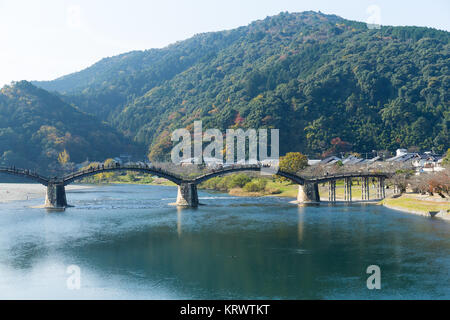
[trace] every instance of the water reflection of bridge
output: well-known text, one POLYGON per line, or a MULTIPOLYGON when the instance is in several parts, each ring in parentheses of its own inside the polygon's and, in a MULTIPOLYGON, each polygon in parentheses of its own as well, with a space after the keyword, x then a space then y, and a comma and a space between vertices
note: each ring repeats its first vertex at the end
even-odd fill
MULTIPOLYGON (((178 191, 176 204, 180 206, 193 207, 197 207, 198 203, 197 185, 211 178, 241 171, 260 171, 264 168, 259 165, 236 165, 225 168, 215 170, 193 178, 186 178, 163 169, 152 166, 144 165, 123 166, 117 165, 107 167, 103 165, 68 174, 64 176, 51 178, 45 177, 33 171, 24 169, 18 169, 14 167, 4 168, 0 166, 0 173, 9 174, 24 177, 35 181, 42 184, 47 187, 45 206, 51 208, 63 208, 68 206, 65 191, 65 186, 69 184, 90 176, 102 173, 120 171, 132 171, 145 173, 164 178, 178 185, 178 191)), ((336 202, 336 181, 344 180, 344 201, 352 202, 352 181, 356 179, 361 180, 362 200, 369 200, 369 183, 370 179, 377 181, 377 199, 381 199, 385 197, 385 180, 389 175, 385 173, 363 172, 330 175, 319 177, 304 177, 291 173, 278 170, 275 174, 290 180, 299 185, 297 200, 299 203, 316 202, 320 202, 319 188, 319 184, 324 183, 328 183, 329 202, 336 202)))

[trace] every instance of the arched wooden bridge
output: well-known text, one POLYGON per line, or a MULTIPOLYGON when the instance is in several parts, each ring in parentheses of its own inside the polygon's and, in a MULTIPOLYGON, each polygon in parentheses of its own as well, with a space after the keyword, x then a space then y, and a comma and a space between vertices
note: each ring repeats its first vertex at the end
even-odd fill
POLYGON ((40 175, 33 171, 25 169, 20 169, 13 167, 0 167, 0 173, 13 175, 27 178, 34 181, 44 185, 45 186, 47 186, 49 182, 49 178, 40 175))
MULTIPOLYGON (((101 165, 69 174, 62 177, 49 178, 38 174, 36 172, 24 169, 18 169, 14 167, 0 167, 0 173, 15 175, 27 178, 42 184, 47 187, 47 193, 45 203, 46 207, 57 208, 63 208, 68 206, 65 191, 65 186, 69 184, 87 177, 102 173, 120 171, 133 171, 145 173, 164 178, 178 185, 177 205, 191 207, 198 207, 198 202, 197 185, 214 177, 242 171, 260 171, 265 169, 260 165, 233 165, 228 167, 215 170, 191 179, 185 178, 171 172, 153 166, 141 165, 121 166, 116 164, 111 166, 107 166, 101 165)), ((275 175, 281 176, 299 185, 299 190, 297 198, 299 203, 308 202, 320 202, 320 198, 318 188, 318 184, 323 183, 328 183, 329 189, 329 201, 336 202, 336 181, 344 179, 345 201, 352 201, 351 189, 352 179, 361 179, 362 193, 362 200, 369 200, 369 179, 372 178, 378 180, 377 197, 381 199, 385 197, 385 191, 384 180, 390 176, 385 173, 379 173, 361 172, 330 175, 319 177, 304 177, 291 173, 278 170, 275 175)))

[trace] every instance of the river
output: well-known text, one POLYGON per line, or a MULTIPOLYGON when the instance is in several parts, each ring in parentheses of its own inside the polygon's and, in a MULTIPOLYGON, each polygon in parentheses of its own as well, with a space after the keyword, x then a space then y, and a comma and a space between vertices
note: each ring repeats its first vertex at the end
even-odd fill
POLYGON ((176 200, 176 188, 167 186, 114 185, 67 192, 68 202, 75 206, 63 212, 49 212, 29 207, 42 204, 43 199, 0 204, 0 298, 5 299, 272 299, 450 299, 450 223, 394 211, 381 206, 362 204, 329 206, 325 205, 302 207, 289 203, 291 199, 271 197, 254 198, 234 197, 219 193, 199 192, 201 206, 197 209, 181 209, 168 205, 176 200), (378 265, 381 271, 381 290, 369 290, 365 282, 369 276, 365 271, 369 265, 378 265), (80 289, 68 286, 67 281, 73 278, 67 267, 75 265, 80 271, 80 289))

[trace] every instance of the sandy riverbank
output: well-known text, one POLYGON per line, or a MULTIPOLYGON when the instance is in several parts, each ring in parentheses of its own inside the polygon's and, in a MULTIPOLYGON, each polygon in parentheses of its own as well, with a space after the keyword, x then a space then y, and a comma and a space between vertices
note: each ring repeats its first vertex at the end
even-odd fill
MULTIPOLYGON (((32 184, 10 183, 0 183, 0 203, 3 203, 13 201, 20 201, 33 199, 38 198, 45 198, 46 192, 46 187, 42 185, 38 184, 32 184)), ((76 185, 70 185, 65 187, 67 191, 73 190, 77 190, 91 188, 90 186, 76 185)))

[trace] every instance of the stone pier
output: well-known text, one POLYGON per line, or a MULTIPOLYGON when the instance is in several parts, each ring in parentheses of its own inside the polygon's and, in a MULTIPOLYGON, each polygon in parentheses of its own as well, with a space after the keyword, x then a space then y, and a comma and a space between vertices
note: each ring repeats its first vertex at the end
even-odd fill
POLYGON ((352 178, 345 178, 344 183, 344 200, 348 202, 351 202, 352 200, 352 178))
POLYGON ((63 183, 49 183, 47 187, 47 190, 45 202, 45 207, 48 208, 64 208, 68 207, 65 190, 65 187, 63 183))
POLYGON ((182 183, 182 184, 178 186, 178 191, 176 203, 177 206, 192 207, 197 207, 199 203, 198 198, 197 189, 197 185, 194 183, 182 183))
POLYGON ((330 202, 336 202, 336 180, 333 180, 328 182, 328 198, 330 202))
POLYGON ((362 200, 370 200, 370 195, 369 185, 370 187, 369 178, 367 177, 362 177, 361 180, 361 184, 362 200))
POLYGON ((312 202, 310 203, 320 202, 320 197, 319 193, 318 184, 316 183, 306 183, 303 185, 299 185, 297 200, 298 203, 305 203, 312 202))

